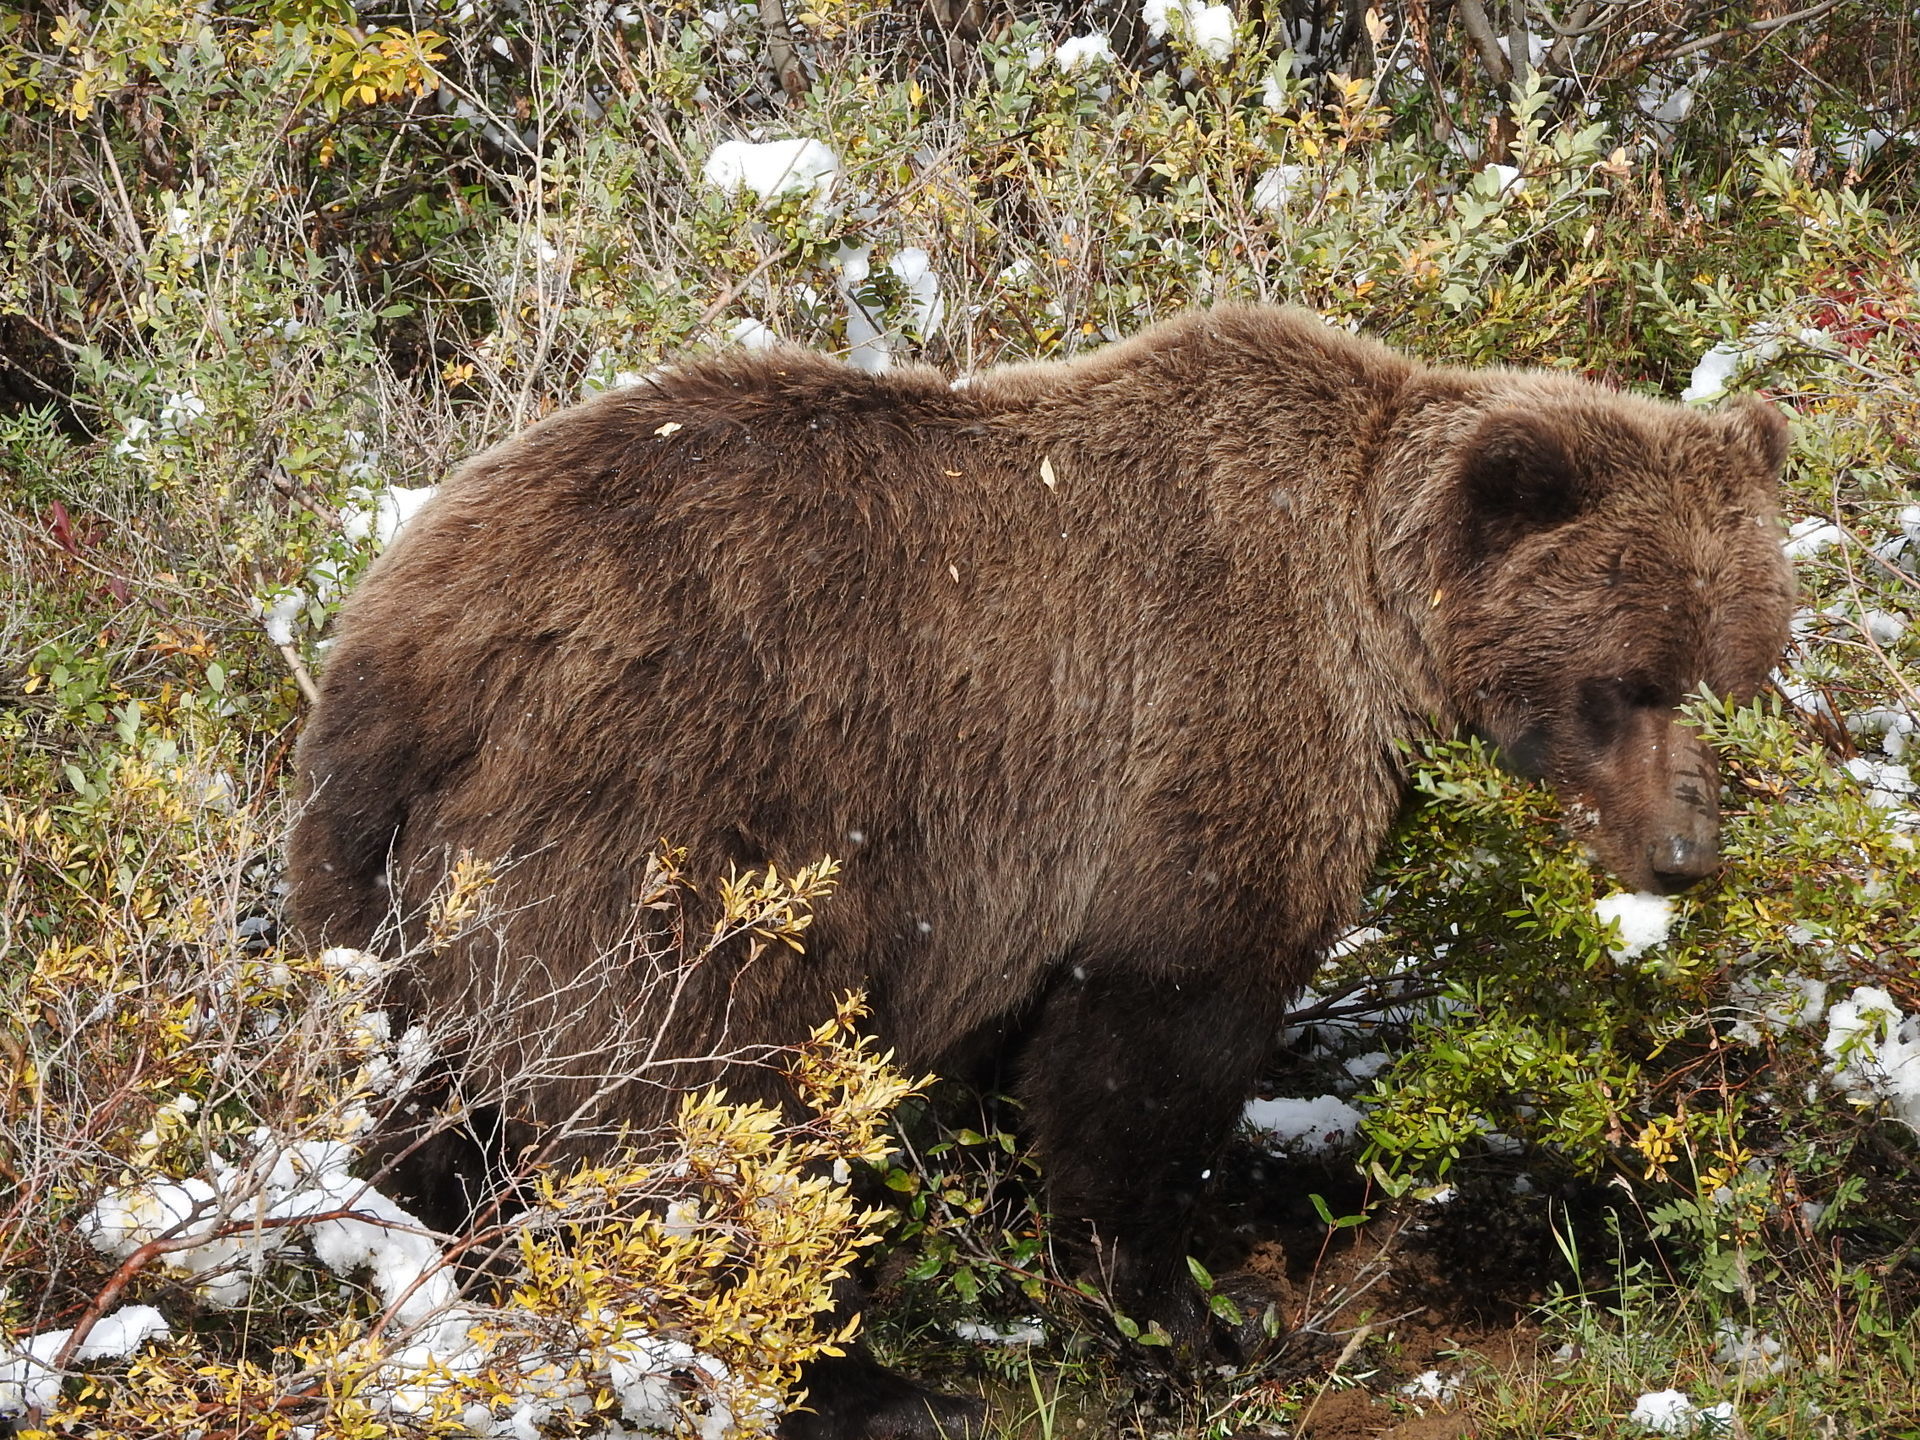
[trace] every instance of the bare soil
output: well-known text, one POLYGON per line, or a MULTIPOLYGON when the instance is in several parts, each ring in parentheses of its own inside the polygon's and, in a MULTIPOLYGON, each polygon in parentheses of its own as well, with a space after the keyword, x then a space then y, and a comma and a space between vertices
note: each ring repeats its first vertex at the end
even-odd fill
POLYGON ((1022 1437, 1109 1436, 1138 1440, 1182 1440, 1210 1432, 1237 1399, 1259 1401, 1263 1392, 1299 1418, 1240 1431, 1231 1440, 1364 1440, 1442 1440, 1474 1434, 1466 1415, 1443 1401, 1405 1396, 1402 1387, 1427 1370, 1471 1384, 1529 1369, 1541 1358, 1537 1308, 1552 1284, 1573 1279, 1555 1231, 1572 1235, 1581 1251, 1613 1262, 1619 1258, 1604 1221, 1619 1193, 1592 1186, 1543 1187, 1497 1171, 1460 1174, 1453 1199, 1441 1205, 1398 1201, 1375 1209, 1364 1224, 1329 1230, 1309 1197, 1318 1194, 1334 1217, 1362 1214, 1368 1196, 1350 1167, 1284 1162, 1243 1149, 1227 1160, 1196 1237, 1196 1254, 1229 1291, 1248 1282, 1276 1298, 1288 1327, 1271 1355, 1233 1374, 1175 1383, 1145 1367, 1075 1366, 1039 1354, 995 1356, 991 1374, 975 1349, 935 1382, 985 1393, 1003 1434, 1022 1437))

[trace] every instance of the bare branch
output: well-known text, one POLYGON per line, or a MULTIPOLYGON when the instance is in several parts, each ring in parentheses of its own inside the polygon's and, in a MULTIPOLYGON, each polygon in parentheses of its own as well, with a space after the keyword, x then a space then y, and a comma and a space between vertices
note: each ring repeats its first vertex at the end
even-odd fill
POLYGON ((1463 24, 1486 73, 1499 86, 1509 86, 1513 79, 1513 69, 1501 52, 1481 0, 1459 0, 1458 6, 1463 24))
POLYGON ((1750 22, 1688 41, 1665 53, 1660 59, 1669 61, 1704 51, 1727 39, 1744 34, 1765 35, 1794 24, 1819 18, 1837 7, 1839 0, 1822 0, 1819 4, 1783 15, 1750 22))

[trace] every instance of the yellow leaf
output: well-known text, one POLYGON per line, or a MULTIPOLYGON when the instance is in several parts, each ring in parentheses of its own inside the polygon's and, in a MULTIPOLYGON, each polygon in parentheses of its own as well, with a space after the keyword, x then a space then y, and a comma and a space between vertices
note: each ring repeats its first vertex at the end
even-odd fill
POLYGON ((1056 488, 1056 476, 1049 457, 1043 457, 1040 464, 1040 477, 1044 485, 1051 490, 1056 488))
POLYGON ((657 436, 663 437, 670 436, 684 427, 681 422, 670 421, 663 424, 653 432, 657 436))

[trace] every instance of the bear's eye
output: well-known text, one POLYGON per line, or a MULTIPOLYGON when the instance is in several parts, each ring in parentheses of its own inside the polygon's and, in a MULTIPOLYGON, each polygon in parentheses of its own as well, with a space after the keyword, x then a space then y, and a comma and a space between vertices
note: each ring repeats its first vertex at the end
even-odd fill
POLYGON ((1667 704, 1662 688, 1646 678, 1632 675, 1589 678, 1577 687, 1577 711, 1582 722, 1597 735, 1609 735, 1623 725, 1633 711, 1664 708, 1667 704))

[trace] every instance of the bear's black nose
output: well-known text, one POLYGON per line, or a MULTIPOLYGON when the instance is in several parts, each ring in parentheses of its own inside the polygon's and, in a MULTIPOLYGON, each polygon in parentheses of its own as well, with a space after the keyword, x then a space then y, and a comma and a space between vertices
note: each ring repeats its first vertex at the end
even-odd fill
POLYGON ((1656 888, 1662 893, 1671 894, 1680 892, 1715 874, 1720 868, 1720 858, 1716 843, 1675 835, 1650 847, 1649 860, 1656 888))

